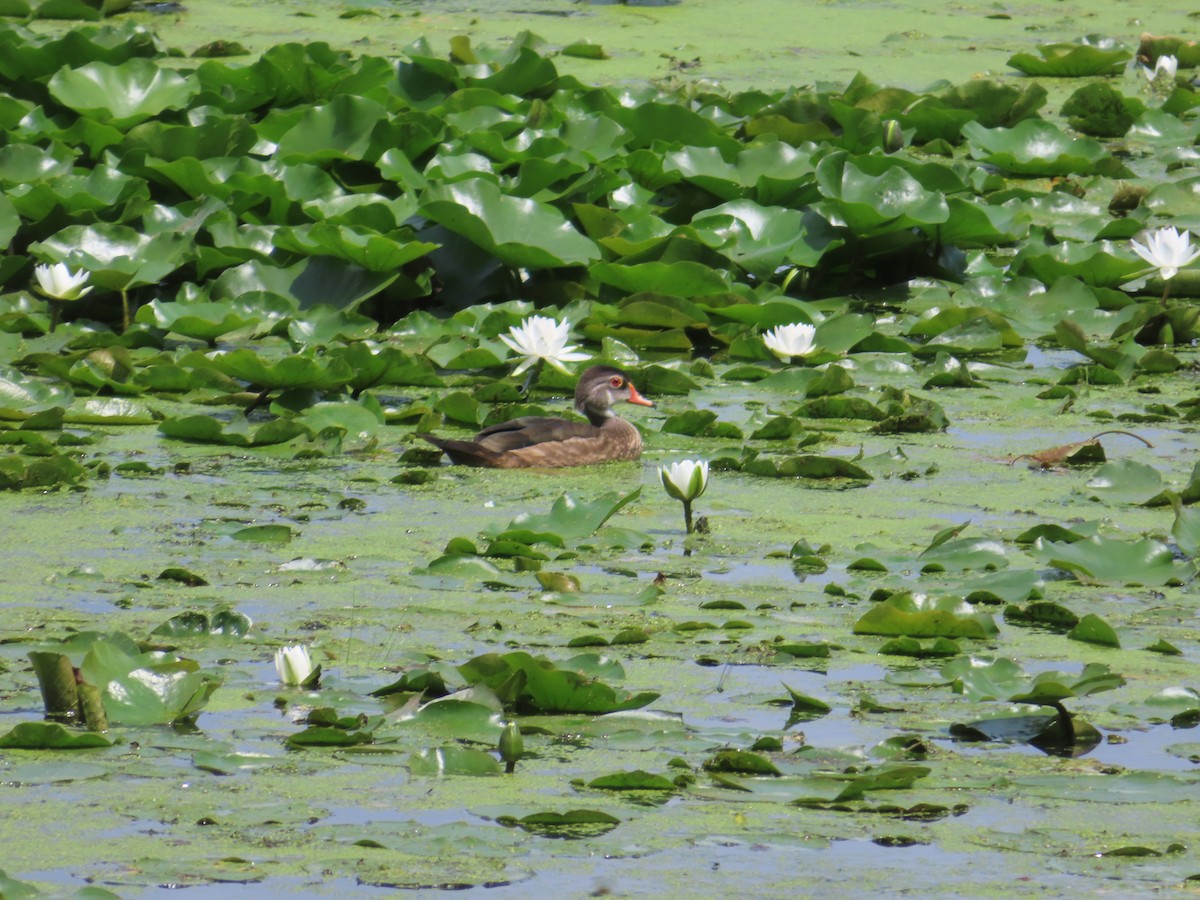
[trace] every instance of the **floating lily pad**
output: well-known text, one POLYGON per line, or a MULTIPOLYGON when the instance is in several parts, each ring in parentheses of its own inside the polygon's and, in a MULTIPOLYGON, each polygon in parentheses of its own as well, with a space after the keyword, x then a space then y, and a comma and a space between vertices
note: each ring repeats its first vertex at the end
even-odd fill
POLYGON ((553 502, 550 513, 541 515, 522 514, 513 519, 505 529, 493 531, 490 536, 495 540, 503 539, 505 535, 523 532, 535 536, 536 540, 547 541, 562 547, 566 542, 574 543, 593 534, 614 514, 640 497, 641 487, 624 495, 612 493, 605 494, 589 502, 580 501, 568 494, 561 495, 553 502))
POLYGON ((164 111, 183 107, 198 89, 198 85, 169 68, 161 67, 150 60, 134 58, 113 66, 103 62, 90 62, 78 68, 63 68, 50 79, 48 86, 55 98, 64 105, 86 115, 105 120, 119 128, 127 128, 164 111))
POLYGON ((198 638, 213 636, 241 638, 246 636, 252 625, 249 617, 233 610, 220 610, 210 615, 201 612, 189 611, 172 617, 154 629, 151 634, 172 638, 198 638))
POLYGON ((557 668, 550 662, 536 659, 521 650, 502 655, 486 654, 457 667, 467 682, 483 684, 493 689, 507 703, 512 704, 518 712, 561 713, 577 712, 595 714, 642 708, 660 696, 654 691, 619 697, 611 687, 596 680, 590 680, 575 672, 557 668))
POLYGON ((663 776, 639 770, 624 772, 601 776, 587 783, 589 788, 604 790, 625 791, 656 791, 673 792, 678 789, 674 782, 663 776))
POLYGON ((413 754, 409 759, 409 768, 414 776, 438 776, 457 775, 480 776, 500 775, 502 769, 498 761, 490 754, 477 749, 453 745, 448 745, 413 754))
POLYGON ((975 611, 973 607, 955 598, 936 598, 907 592, 895 595, 879 603, 862 615, 854 625, 854 632, 858 634, 901 635, 916 637, 963 637, 981 639, 994 635, 998 630, 991 616, 975 611))
POLYGON ((1130 51, 1122 47, 1101 47, 1088 44, 1051 43, 1038 46, 1040 58, 1028 53, 1019 53, 1008 59, 1008 64, 1027 75, 1041 76, 1078 77, 1120 74, 1132 56, 1130 51))
POLYGON ((243 417, 238 416, 228 421, 222 421, 206 415, 189 415, 176 418, 169 418, 158 424, 163 436, 179 440, 244 447, 263 446, 284 443, 302 435, 309 436, 312 432, 295 420, 282 418, 255 425, 243 417))
POLYGON ((779 776, 783 774, 772 762, 759 754, 746 751, 732 750, 720 750, 704 763, 704 768, 709 771, 719 773, 733 773, 749 775, 770 776, 779 776))
POLYGON ((1174 564, 1170 550, 1158 542, 1150 539, 1128 542, 1113 538, 1095 536, 1071 543, 1057 543, 1040 539, 1034 545, 1032 553, 1044 562, 1069 571, 1079 580, 1085 583, 1141 584, 1148 586, 1157 586, 1180 581, 1185 577, 1183 571, 1174 564))
POLYGON ((509 265, 533 268, 543 268, 587 263, 599 258, 599 251, 593 242, 578 232, 553 207, 528 199, 504 195, 494 183, 481 177, 455 183, 428 188, 422 196, 421 213, 452 231, 462 235, 509 265))
POLYGON ((1010 128, 987 128, 976 122, 966 123, 961 131, 968 140, 972 156, 1014 174, 1027 175, 1080 175, 1101 174, 1113 177, 1130 177, 1131 173, 1098 142, 1087 138, 1072 138, 1048 121, 1031 119, 1010 128))
POLYGON ((519 818, 504 816, 496 818, 499 824, 518 827, 526 831, 546 837, 571 837, 582 838, 606 833, 620 824, 620 819, 609 814, 594 810, 572 810, 564 813, 550 812, 535 813, 519 818))
POLYGON ((109 739, 98 733, 72 731, 57 723, 41 722, 25 722, 18 724, 5 734, 0 736, 0 748, 11 749, 43 750, 62 749, 70 750, 108 747, 113 744, 109 739))

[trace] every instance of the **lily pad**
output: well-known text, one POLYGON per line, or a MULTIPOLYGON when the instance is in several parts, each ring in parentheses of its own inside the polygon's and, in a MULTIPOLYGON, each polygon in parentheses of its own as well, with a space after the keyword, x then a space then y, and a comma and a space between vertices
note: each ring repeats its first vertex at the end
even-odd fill
POLYGON ((1083 175, 1100 174, 1115 177, 1129 177, 1133 174, 1098 142, 1087 138, 1072 138, 1048 121, 1029 119, 1011 128, 987 128, 976 122, 967 123, 962 130, 963 136, 968 139, 971 156, 1014 174, 1047 176, 1056 175, 1083 175))
POLYGON ((1032 550, 1033 554, 1044 562, 1066 570, 1083 583, 1139 584, 1151 587, 1180 582, 1187 576, 1174 563, 1169 549, 1160 543, 1150 539, 1128 542, 1113 538, 1095 536, 1071 543, 1057 543, 1039 538, 1032 550))
POLYGON ((1106 48, 1087 44, 1051 43, 1038 46, 1040 58, 1028 53, 1019 53, 1008 59, 1008 64, 1024 74, 1038 76, 1077 77, 1120 74, 1133 54, 1123 47, 1106 48))
POLYGON ((72 731, 57 723, 39 722, 25 722, 18 724, 5 734, 0 736, 0 748, 9 749, 45 750, 63 749, 70 750, 100 748, 112 746, 112 741, 100 734, 92 732, 80 732, 72 731))
POLYGON ((991 616, 977 612, 969 605, 955 598, 937 598, 904 592, 878 603, 860 617, 853 627, 856 634, 901 635, 916 637, 962 637, 983 639, 995 634, 998 630, 991 616))

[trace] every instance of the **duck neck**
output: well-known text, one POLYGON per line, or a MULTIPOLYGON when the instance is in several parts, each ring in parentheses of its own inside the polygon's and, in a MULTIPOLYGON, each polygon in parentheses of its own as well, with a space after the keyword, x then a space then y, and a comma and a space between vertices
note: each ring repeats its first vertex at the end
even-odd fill
POLYGON ((586 404, 578 409, 588 420, 593 427, 602 428, 607 424, 616 420, 616 416, 611 409, 607 407, 599 408, 586 404))

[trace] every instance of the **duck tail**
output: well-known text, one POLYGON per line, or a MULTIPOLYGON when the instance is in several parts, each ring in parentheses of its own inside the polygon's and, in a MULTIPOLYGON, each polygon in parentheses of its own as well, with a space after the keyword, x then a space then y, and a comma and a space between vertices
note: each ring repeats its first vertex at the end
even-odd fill
POLYGON ((498 454, 481 446, 473 441, 445 439, 426 433, 417 433, 416 436, 439 448, 456 464, 481 467, 498 467, 497 458, 498 454))

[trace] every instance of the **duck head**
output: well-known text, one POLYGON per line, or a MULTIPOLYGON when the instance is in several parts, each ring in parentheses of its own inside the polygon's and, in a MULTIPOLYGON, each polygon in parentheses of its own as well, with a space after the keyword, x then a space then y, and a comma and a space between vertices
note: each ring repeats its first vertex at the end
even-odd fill
POLYGON ((625 373, 618 369, 608 366, 592 366, 582 373, 575 391, 575 409, 584 415, 594 424, 598 425, 613 415, 612 408, 613 404, 623 400, 637 405, 651 407, 655 404, 641 395, 625 373))

